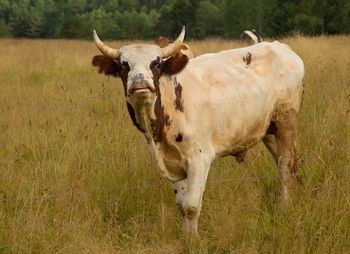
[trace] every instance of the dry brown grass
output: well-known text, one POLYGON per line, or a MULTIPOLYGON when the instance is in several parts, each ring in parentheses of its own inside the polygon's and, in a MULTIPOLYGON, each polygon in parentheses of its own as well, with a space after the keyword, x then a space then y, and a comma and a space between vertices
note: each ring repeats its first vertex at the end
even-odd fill
MULTIPOLYGON (((306 69, 304 102, 298 132, 298 153, 301 157, 301 172, 304 182, 303 186, 295 189, 291 204, 283 213, 276 209, 276 200, 279 190, 276 168, 270 156, 261 145, 250 151, 246 161, 239 165, 231 158, 218 159, 212 167, 203 203, 203 210, 200 222, 201 240, 194 242, 183 239, 180 220, 175 205, 173 193, 168 182, 160 177, 159 171, 149 156, 141 136, 132 125, 127 114, 120 81, 99 75, 90 65, 91 58, 98 52, 92 42, 53 40, 0 40, 0 180, 0 253, 234 253, 350 253, 350 126, 350 37, 335 37, 301 38, 284 39, 305 61, 306 69), (253 176, 272 176, 271 178, 245 179, 253 176), (215 179, 233 179, 227 182, 214 182, 215 179)), ((238 42, 210 40, 189 43, 196 55, 241 46, 238 42)), ((111 46, 120 46, 122 42, 111 42, 111 46)))

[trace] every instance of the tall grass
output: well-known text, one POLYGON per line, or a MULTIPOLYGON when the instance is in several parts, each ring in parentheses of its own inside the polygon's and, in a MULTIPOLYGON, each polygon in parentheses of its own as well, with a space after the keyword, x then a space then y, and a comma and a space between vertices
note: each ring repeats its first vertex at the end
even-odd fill
MULTIPOLYGON (((167 180, 161 178, 159 170, 149 155, 142 137, 133 126, 127 113, 121 81, 97 74, 90 64, 92 56, 98 53, 92 42, 56 40, 0 40, 0 253, 251 253, 350 253, 350 37, 289 38, 284 40, 304 59, 306 68, 304 101, 298 129, 298 152, 304 184, 294 189, 290 205, 282 212, 275 206, 280 187, 274 162, 263 146, 259 145, 250 151, 245 162, 237 164, 233 158, 218 159, 212 167, 204 199, 199 229, 202 238, 194 244, 185 240, 181 231, 181 222, 175 204, 173 192, 167 180), (218 179, 230 179, 230 181, 214 181, 218 179)), ((241 46, 238 42, 214 40, 188 42, 196 55, 241 46)), ((111 42, 112 47, 121 46, 122 42, 111 42)))

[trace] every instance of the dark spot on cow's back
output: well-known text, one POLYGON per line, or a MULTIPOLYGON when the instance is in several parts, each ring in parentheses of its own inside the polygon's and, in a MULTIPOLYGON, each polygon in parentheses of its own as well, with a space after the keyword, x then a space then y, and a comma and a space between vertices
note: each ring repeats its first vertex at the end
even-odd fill
POLYGON ((180 131, 175 138, 175 141, 178 142, 182 142, 183 138, 183 135, 180 131))
POLYGON ((183 90, 182 86, 178 81, 176 77, 175 76, 173 83, 174 83, 175 91, 175 95, 176 97, 174 103, 175 107, 175 111, 176 110, 183 112, 184 112, 184 108, 182 96, 182 90, 183 90))
POLYGON ((245 57, 243 57, 243 61, 247 64, 245 65, 248 66, 251 64, 252 60, 252 55, 249 51, 245 57))

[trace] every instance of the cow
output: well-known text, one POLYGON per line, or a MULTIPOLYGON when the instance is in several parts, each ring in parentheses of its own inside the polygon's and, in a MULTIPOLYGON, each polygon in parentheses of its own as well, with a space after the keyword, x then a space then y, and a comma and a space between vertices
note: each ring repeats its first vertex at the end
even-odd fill
POLYGON ((254 29, 250 30, 246 30, 242 33, 241 38, 243 40, 251 44, 255 44, 259 43, 263 41, 263 39, 260 33, 259 33, 254 29))
POLYGON ((235 156, 238 161, 242 161, 248 149, 262 141, 271 153, 278 167, 281 184, 281 199, 284 203, 288 198, 288 184, 297 171, 295 143, 296 127, 302 98, 304 69, 303 61, 287 45, 277 42, 264 42, 245 48, 233 49, 203 55, 190 59, 179 50, 183 44, 185 27, 174 42, 163 48, 153 44, 134 44, 123 46, 118 49, 111 48, 102 42, 94 30, 94 40, 102 55, 93 56, 92 65, 97 67, 100 73, 121 78, 126 99, 127 108, 133 123, 145 138, 163 175, 172 182, 176 201, 183 218, 183 230, 191 235, 198 235, 197 228, 203 194, 212 161, 216 158, 230 155, 235 156))
MULTIPOLYGON (((188 44, 183 43, 180 49, 181 53, 187 55, 188 59, 190 59, 194 57, 193 53, 188 44)), ((160 36, 154 42, 154 44, 158 45, 161 48, 163 48, 169 45, 170 40, 166 37, 160 36)))

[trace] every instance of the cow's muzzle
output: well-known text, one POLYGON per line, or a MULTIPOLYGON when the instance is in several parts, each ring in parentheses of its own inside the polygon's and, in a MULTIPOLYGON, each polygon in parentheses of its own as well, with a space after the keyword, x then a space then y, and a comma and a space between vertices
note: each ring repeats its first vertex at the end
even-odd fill
POLYGON ((131 95, 134 95, 147 93, 154 92, 154 90, 145 82, 141 83, 137 83, 132 85, 128 92, 130 96, 131 95))
POLYGON ((138 73, 130 78, 130 82, 128 86, 128 94, 131 95, 135 95, 146 94, 152 92, 154 92, 154 88, 150 83, 149 78, 143 74, 142 73, 138 73))

